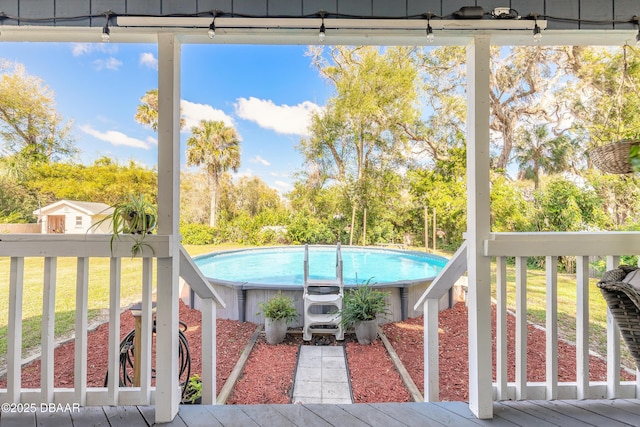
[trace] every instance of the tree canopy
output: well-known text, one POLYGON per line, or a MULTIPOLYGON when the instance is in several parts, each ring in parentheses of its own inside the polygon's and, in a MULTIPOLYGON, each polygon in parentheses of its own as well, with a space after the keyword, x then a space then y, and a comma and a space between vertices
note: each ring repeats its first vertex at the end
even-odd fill
POLYGON ((54 94, 39 77, 28 75, 23 65, 3 62, 0 67, 4 72, 0 77, 0 135, 3 140, 5 151, 9 154, 19 155, 33 161, 42 161, 46 162, 67 157, 76 152, 70 133, 71 122, 65 122, 55 108, 54 94))

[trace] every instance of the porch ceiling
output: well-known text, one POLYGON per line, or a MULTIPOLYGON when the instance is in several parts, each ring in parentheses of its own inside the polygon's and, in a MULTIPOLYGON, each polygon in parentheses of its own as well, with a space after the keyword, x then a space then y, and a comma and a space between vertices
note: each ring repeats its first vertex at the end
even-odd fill
MULTIPOLYGON (((200 26, 187 28, 179 25, 171 26, 110 26, 111 43, 157 43, 157 34, 162 33, 176 33, 182 43, 193 44, 257 44, 298 45, 319 44, 317 27, 309 25, 307 29, 299 27, 298 19, 278 19, 266 27, 264 19, 249 18, 243 20, 241 24, 231 22, 216 27, 216 36, 211 40, 207 35, 207 27, 200 26)), ((393 20, 396 24, 390 27, 390 21, 359 19, 357 26, 343 27, 336 24, 327 27, 327 36, 324 45, 428 45, 425 32, 426 22, 413 20, 393 20)), ((473 36, 490 35, 492 45, 535 45, 531 29, 522 27, 533 26, 533 21, 513 21, 513 29, 500 29, 482 28, 481 23, 487 20, 465 20, 463 26, 441 30, 434 24, 435 46, 444 45, 466 45, 473 36)), ((0 42, 70 42, 101 43, 102 27, 47 26, 0 26, 0 42)), ((540 45, 611 45, 636 44, 636 29, 612 30, 586 29, 553 29, 544 31, 540 45)), ((537 21, 543 29, 544 21, 537 21)))

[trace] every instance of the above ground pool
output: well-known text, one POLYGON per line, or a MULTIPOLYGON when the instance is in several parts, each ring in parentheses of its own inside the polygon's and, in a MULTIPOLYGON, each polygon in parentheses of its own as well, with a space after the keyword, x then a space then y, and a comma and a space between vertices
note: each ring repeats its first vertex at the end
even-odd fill
MULTIPOLYGON (((195 262, 225 303, 226 307, 217 309, 218 317, 260 323, 264 320, 260 314, 260 303, 265 302, 280 291, 293 299, 299 313, 303 312, 304 259, 305 253, 304 246, 287 246, 283 247, 265 247, 218 252, 193 258, 195 262)), ((414 310, 414 305, 449 260, 443 257, 422 252, 391 249, 379 247, 348 247, 341 247, 343 266, 343 281, 346 289, 368 282, 388 293, 387 300, 391 314, 387 321, 398 321, 421 314, 421 309, 414 310)), ((309 278, 316 280, 332 280, 336 278, 336 246, 309 246, 309 278)))
MULTIPOLYGON (((286 285, 303 286, 304 246, 291 246, 287 247, 272 247, 220 252, 198 257, 194 260, 205 276, 211 279, 233 282, 281 286, 286 285)), ((345 285, 368 282, 378 284, 386 284, 434 278, 447 262, 447 258, 415 251, 392 250, 383 248, 341 247, 343 266, 343 278, 345 285)), ((336 246, 309 246, 309 278, 314 279, 336 279, 336 246)))

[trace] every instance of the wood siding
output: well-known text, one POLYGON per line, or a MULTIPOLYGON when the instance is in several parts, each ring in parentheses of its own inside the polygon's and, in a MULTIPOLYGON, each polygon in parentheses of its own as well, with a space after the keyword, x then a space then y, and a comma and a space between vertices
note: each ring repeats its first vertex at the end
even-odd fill
POLYGON ((440 16, 448 15, 464 6, 482 6, 486 13, 497 7, 511 6, 522 17, 534 14, 567 20, 549 20, 548 29, 631 29, 635 25, 631 23, 595 23, 586 21, 629 20, 638 13, 638 0, 565 0, 561 2, 550 0, 491 0, 481 1, 459 0, 59 0, 53 1, 31 0, 3 0, 0 9, 7 16, 22 18, 56 18, 56 21, 36 22, 18 21, 11 19, 2 19, 2 25, 86 26, 95 27, 104 25, 104 16, 72 20, 64 19, 75 16, 101 15, 108 11, 121 15, 157 15, 206 13, 215 10, 225 13, 265 17, 304 17, 324 11, 330 14, 350 15, 356 18, 406 18, 430 12, 440 16))

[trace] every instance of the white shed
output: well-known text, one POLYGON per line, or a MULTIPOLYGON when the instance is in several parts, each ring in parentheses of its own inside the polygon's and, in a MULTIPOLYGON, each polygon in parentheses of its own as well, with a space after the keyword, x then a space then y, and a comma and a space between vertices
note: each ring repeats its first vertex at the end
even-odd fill
POLYGON ((61 200, 59 201, 34 211, 33 213, 38 216, 42 224, 42 233, 73 234, 96 233, 100 234, 105 233, 110 234, 112 230, 110 221, 106 221, 98 226, 92 227, 95 224, 113 212, 113 208, 106 204, 97 202, 90 202, 67 200, 61 200))

